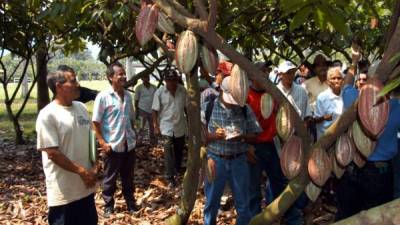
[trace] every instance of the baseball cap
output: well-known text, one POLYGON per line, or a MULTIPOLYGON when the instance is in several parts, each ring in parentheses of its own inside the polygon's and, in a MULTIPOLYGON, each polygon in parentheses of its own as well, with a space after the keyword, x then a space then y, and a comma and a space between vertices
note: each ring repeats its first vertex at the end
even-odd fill
POLYGON ((232 77, 226 77, 223 81, 221 85, 221 90, 223 91, 222 93, 222 97, 224 102, 233 105, 239 105, 234 99, 231 94, 231 92, 229 86, 230 78, 232 77))
POLYGON ((163 72, 164 80, 177 80, 179 77, 176 71, 172 69, 167 69, 169 70, 166 70, 163 72))
POLYGON ((224 76, 229 76, 233 66, 233 64, 227 61, 222 61, 218 64, 217 71, 217 72, 221 72, 224 76))
POLYGON ((286 73, 290 70, 292 69, 296 69, 297 68, 293 63, 289 61, 284 61, 286 62, 281 63, 278 68, 278 73, 286 73))

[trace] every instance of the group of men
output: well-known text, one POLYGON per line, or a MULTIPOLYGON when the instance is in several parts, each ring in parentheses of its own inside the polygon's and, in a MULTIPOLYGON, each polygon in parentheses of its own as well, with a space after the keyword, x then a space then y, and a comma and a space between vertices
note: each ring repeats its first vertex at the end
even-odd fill
MULTIPOLYGON (((36 122, 37 140, 37 147, 42 153, 43 168, 46 178, 46 188, 49 210, 48 218, 49 224, 63 224, 84 225, 97 224, 98 220, 94 199, 95 185, 97 180, 98 164, 90 154, 91 129, 93 129, 98 142, 99 148, 104 156, 104 176, 102 184, 102 193, 104 201, 104 216, 108 217, 114 213, 116 182, 119 175, 128 213, 133 213, 138 210, 134 196, 134 165, 135 161, 136 133, 134 125, 136 117, 131 94, 125 89, 126 81, 126 74, 123 66, 119 63, 113 63, 107 69, 106 74, 111 87, 100 92, 95 100, 91 119, 84 104, 75 100, 79 98, 79 84, 74 70, 70 67, 63 65, 59 67, 57 71, 49 73, 47 77, 47 83, 54 95, 53 101, 40 111, 36 122)), ((176 177, 180 171, 186 134, 186 120, 184 114, 187 102, 186 90, 178 82, 178 73, 174 70, 166 70, 163 75, 166 85, 156 90, 149 82, 148 76, 143 78, 143 82, 136 90, 135 101, 136 109, 144 121, 148 121, 150 129, 150 138, 153 144, 157 141, 155 135, 162 135, 166 141, 165 148, 165 163, 167 179, 172 186, 176 186, 176 177)))
MULTIPOLYGON (((54 100, 39 112, 36 125, 37 135, 37 148, 42 151, 43 167, 45 173, 49 213, 48 219, 50 224, 97 224, 97 214, 94 202, 97 164, 90 161, 89 152, 90 129, 93 128, 104 158, 103 198, 105 202, 104 215, 108 216, 114 213, 116 182, 118 174, 121 178, 122 190, 129 213, 139 210, 134 197, 134 170, 136 139, 137 134, 134 125, 135 118, 142 117, 143 125, 148 122, 150 142, 155 145, 159 136, 164 140, 164 162, 166 179, 172 191, 176 185, 182 162, 187 129, 186 110, 188 99, 186 89, 179 82, 178 73, 173 69, 166 69, 162 75, 166 84, 158 89, 149 82, 149 77, 144 77, 141 84, 136 88, 134 100, 126 89, 126 75, 123 66, 116 62, 107 68, 107 77, 111 85, 109 89, 101 91, 96 97, 91 120, 85 105, 74 100, 79 97, 79 84, 72 68, 64 66, 48 75, 47 83, 54 95, 54 100)), ((204 180, 204 191, 206 199, 204 209, 204 225, 215 224, 223 192, 227 182, 233 193, 238 225, 247 225, 252 217, 261 212, 263 195, 268 203, 279 195, 288 183, 280 167, 278 149, 282 143, 277 134, 275 121, 278 105, 275 101, 269 118, 262 118, 260 100, 265 91, 255 79, 251 83, 246 105, 240 106, 231 94, 230 75, 233 65, 226 60, 219 63, 214 82, 204 87, 201 93, 201 116, 207 150, 208 177, 204 180), (264 171, 269 178, 266 193, 262 193, 262 175, 264 171)), ((293 106, 315 140, 323 135, 328 127, 353 103, 370 72, 360 66, 357 73, 358 58, 344 76, 341 69, 321 55, 317 55, 311 69, 303 65, 299 68, 287 60, 277 67, 277 87, 293 106)), ((400 105, 400 99, 391 97, 389 119, 382 136, 378 139, 374 152, 368 159, 365 167, 359 168, 351 164, 338 184, 337 199, 338 212, 335 219, 341 219, 393 199, 393 189, 396 183, 393 177, 392 160, 397 152, 397 132, 400 126, 400 105)), ((306 200, 303 195, 283 216, 287 224, 304 224, 302 212, 306 200)), ((270 70, 268 63, 256 63, 257 67, 264 72, 267 80, 270 70)))

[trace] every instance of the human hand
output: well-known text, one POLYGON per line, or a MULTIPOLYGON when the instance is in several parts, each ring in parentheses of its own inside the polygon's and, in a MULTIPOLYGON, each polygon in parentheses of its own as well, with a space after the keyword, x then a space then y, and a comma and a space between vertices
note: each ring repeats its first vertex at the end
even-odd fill
POLYGON ((102 142, 104 143, 99 143, 100 145, 100 151, 106 154, 107 154, 111 153, 112 149, 111 145, 108 143, 102 142))
POLYGON ((332 119, 332 114, 327 114, 323 116, 323 119, 326 121, 331 121, 332 119))
POLYGON ((88 188, 93 187, 96 183, 96 177, 95 170, 88 170, 83 167, 80 167, 78 171, 78 174, 83 181, 86 187, 88 188))
POLYGON ((226 135, 225 133, 225 129, 223 128, 217 128, 215 132, 216 138, 218 140, 225 139, 226 135))

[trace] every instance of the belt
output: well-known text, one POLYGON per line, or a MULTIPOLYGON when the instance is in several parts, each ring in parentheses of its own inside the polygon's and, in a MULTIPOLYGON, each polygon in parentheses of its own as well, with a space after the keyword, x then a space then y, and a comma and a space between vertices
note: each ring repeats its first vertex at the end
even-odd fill
POLYGON ((245 152, 241 152, 243 153, 240 153, 228 155, 219 154, 213 153, 212 154, 226 160, 233 160, 245 154, 245 152))

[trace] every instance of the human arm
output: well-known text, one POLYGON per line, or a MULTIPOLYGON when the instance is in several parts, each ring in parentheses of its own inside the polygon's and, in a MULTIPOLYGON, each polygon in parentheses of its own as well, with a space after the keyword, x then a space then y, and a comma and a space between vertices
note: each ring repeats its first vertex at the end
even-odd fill
POLYGON ((87 187, 92 187, 96 184, 95 167, 93 170, 89 170, 82 166, 72 161, 67 157, 56 147, 53 147, 49 148, 39 149, 40 151, 44 151, 47 155, 50 160, 63 169, 73 173, 75 173, 79 175, 87 187))

